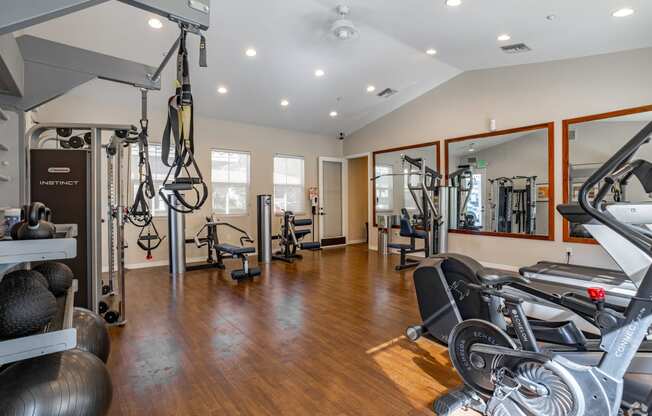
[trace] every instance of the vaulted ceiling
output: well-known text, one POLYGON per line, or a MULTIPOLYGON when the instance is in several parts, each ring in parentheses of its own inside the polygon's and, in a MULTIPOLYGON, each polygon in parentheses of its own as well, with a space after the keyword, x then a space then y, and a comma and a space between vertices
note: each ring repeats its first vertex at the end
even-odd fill
MULTIPOLYGON (((197 111, 206 116, 261 125, 332 135, 342 132, 351 133, 465 71, 570 58, 652 46, 649 24, 652 19, 652 2, 644 0, 501 0, 464 0, 459 7, 448 7, 443 0, 406 0, 394 2, 373 0, 241 0, 233 2, 214 1, 208 38, 209 68, 198 68, 197 39, 191 38, 192 77, 197 111), (344 41, 336 39, 328 30, 336 17, 335 8, 341 2, 351 8, 349 17, 359 29, 359 38, 344 41), (513 55, 504 53, 499 46, 521 42, 527 44, 532 51, 513 55), (621 18, 612 17, 612 11, 625 6, 635 9, 633 16, 621 18), (387 87, 399 92, 388 99, 375 95, 387 87), (245 55, 247 48, 255 48, 257 55, 252 58, 245 55), (497 36, 506 33, 512 36, 509 41, 498 41, 497 36), (429 47, 438 51, 434 57, 424 53, 429 47), (226 95, 217 93, 219 85, 228 88, 226 95), (322 78, 314 76, 317 68, 326 72, 322 78), (284 98, 290 102, 286 108, 279 105, 284 98), (369 85, 377 87, 374 93, 366 92, 369 85), (338 112, 337 118, 329 116, 332 111, 338 112)), ((150 14, 115 1, 111 1, 31 28, 24 32, 52 40, 156 66, 178 34, 176 25, 166 20, 158 31, 148 25, 150 14)), ((133 88, 97 81, 91 87, 107 101, 119 103, 126 99, 139 99, 133 88)), ((174 70, 171 64, 163 74, 163 91, 152 96, 152 106, 163 105, 173 89, 174 70)), ((81 87, 76 93, 89 93, 88 88, 81 87)))

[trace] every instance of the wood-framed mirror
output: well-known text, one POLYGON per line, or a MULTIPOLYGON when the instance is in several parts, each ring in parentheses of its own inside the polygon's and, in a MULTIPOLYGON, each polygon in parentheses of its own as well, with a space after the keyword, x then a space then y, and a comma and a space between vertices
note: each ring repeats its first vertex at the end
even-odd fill
POLYGON ((392 217, 393 227, 398 227, 398 219, 403 208, 407 209, 409 213, 416 213, 417 209, 413 197, 408 188, 408 181, 410 177, 404 174, 408 168, 403 164, 402 156, 408 156, 415 159, 423 159, 428 167, 440 172, 440 142, 435 142, 424 143, 375 151, 372 156, 374 169, 374 176, 377 177, 374 181, 373 225, 377 228, 379 215, 392 217))
POLYGON ((554 122, 533 125, 449 139, 445 141, 445 168, 447 183, 451 186, 449 216, 449 232, 456 233, 554 241, 554 122))
MULTIPOLYGON (((590 175, 649 122, 652 121, 652 105, 637 107, 563 120, 562 130, 563 134, 562 141, 563 199, 564 203, 572 203, 577 201, 577 197, 580 188, 590 175)), ((614 186, 609 194, 604 198, 608 202, 616 200, 627 201, 650 201, 650 197, 646 194, 638 181, 632 180, 625 186, 614 186)), ((571 224, 564 218, 563 227, 564 242, 591 244, 598 244, 580 224, 571 224)), ((646 160, 652 158, 652 153, 645 154, 646 160)), ((640 152, 650 152, 645 146, 640 152)))

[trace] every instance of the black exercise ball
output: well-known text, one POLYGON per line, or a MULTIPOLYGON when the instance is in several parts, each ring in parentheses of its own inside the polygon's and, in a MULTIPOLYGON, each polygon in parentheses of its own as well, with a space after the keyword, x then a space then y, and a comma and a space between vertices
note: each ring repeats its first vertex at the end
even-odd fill
POLYGON ((49 281, 49 288, 55 296, 61 296, 65 294, 67 290, 71 287, 74 275, 71 269, 65 264, 58 262, 46 262, 35 267, 34 270, 40 272, 49 281))
POLYGON ((78 350, 70 350, 18 362, 11 365, 0 374, 0 415, 7 416, 100 416, 107 414, 112 400, 112 382, 104 363, 92 354, 78 350))
POLYGON ((34 334, 43 330, 57 313, 57 304, 56 299, 51 292, 35 279, 14 279, 2 285, 0 292, 0 339, 15 338, 34 334))
POLYGON ((44 288, 49 289, 49 283, 47 279, 40 273, 34 270, 16 270, 6 274, 2 279, 0 283, 0 287, 4 287, 8 285, 13 285, 15 280, 29 279, 34 280, 42 285, 44 288))
POLYGON ((73 315, 73 326, 77 332, 77 348, 93 354, 106 363, 110 353, 110 339, 108 329, 104 320, 101 316, 89 310, 81 308, 75 308, 73 315))

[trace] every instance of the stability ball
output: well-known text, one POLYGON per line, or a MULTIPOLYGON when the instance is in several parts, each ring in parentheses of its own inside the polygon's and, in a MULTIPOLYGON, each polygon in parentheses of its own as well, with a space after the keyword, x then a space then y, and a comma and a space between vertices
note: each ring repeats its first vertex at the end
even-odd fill
POLYGON ((91 311, 83 308, 75 308, 73 315, 73 326, 77 331, 77 348, 93 354, 106 363, 110 353, 110 339, 107 327, 103 318, 91 311))
POLYGON ((107 414, 112 400, 112 385, 109 373, 101 360, 89 353, 77 349, 16 362, 0 373, 0 411, 3 416, 102 416, 107 414))

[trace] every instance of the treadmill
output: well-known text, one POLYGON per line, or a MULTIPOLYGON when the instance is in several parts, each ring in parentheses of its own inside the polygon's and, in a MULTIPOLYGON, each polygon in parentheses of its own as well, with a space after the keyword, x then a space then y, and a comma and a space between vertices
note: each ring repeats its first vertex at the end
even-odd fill
MULTIPOLYGON (((605 288, 608 302, 621 306, 626 306, 630 298, 635 296, 637 288, 630 278, 622 271, 586 266, 542 261, 532 266, 522 267, 519 271, 521 275, 531 280, 536 288, 554 293, 563 292, 563 293, 572 292, 585 295, 588 288, 597 286, 605 288)), ((577 204, 558 205, 557 209, 565 218, 572 223, 585 225, 593 223, 593 219, 577 204)))

